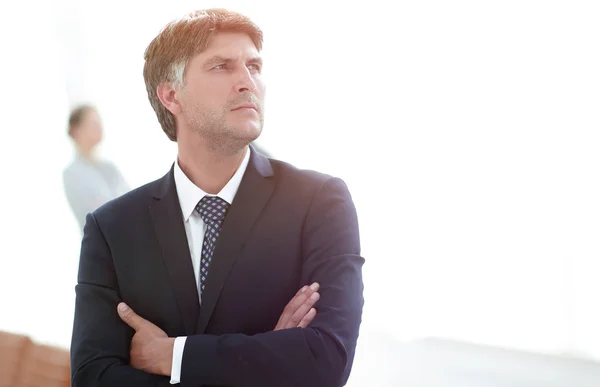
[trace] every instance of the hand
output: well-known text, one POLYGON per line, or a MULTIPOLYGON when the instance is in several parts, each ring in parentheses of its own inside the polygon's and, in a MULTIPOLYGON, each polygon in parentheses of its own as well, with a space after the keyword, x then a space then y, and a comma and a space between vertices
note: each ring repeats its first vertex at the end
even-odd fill
POLYGON ((320 296, 317 292, 320 285, 316 282, 309 286, 305 286, 298 291, 298 292, 286 306, 274 330, 274 331, 298 327, 305 328, 310 324, 316 315, 316 311, 313 307, 315 303, 319 300, 320 296))
POLYGON ((170 376, 171 372, 173 352, 174 338, 169 338, 165 332, 151 322, 140 317, 130 308, 124 303, 120 303, 117 308, 120 318, 132 328, 136 331, 131 341, 130 358, 131 366, 137 369, 153 374, 170 376))

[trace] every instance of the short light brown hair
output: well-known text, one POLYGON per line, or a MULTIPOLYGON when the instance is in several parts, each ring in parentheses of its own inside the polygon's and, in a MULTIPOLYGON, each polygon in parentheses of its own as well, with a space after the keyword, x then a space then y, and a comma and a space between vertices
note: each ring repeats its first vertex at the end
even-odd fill
POLYGON ((218 32, 239 32, 248 34, 259 52, 262 48, 262 31, 247 17, 238 13, 223 9, 207 9, 193 12, 178 20, 169 23, 152 41, 147 48, 144 55, 145 63, 143 72, 146 88, 150 102, 164 131, 171 141, 176 141, 176 129, 174 117, 170 111, 163 106, 157 95, 157 88, 161 83, 169 82, 175 87, 182 87, 184 83, 185 70, 189 61, 196 55, 206 49, 211 37, 218 32))
POLYGON ((80 105, 74 108, 71 112, 69 117, 68 126, 68 132, 69 136, 73 137, 74 133, 78 126, 82 123, 84 118, 88 112, 93 111, 97 111, 93 105, 85 104, 84 105, 80 105))

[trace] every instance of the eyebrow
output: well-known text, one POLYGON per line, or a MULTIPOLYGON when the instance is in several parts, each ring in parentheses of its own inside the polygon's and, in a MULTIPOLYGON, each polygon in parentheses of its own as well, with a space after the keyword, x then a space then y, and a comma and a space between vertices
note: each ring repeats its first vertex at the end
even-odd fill
MULTIPOLYGON (((235 60, 231 58, 227 58, 216 55, 212 57, 205 61, 204 66, 208 68, 220 63, 224 63, 228 64, 235 61, 235 60)), ((262 66, 263 62, 262 58, 257 56, 256 57, 252 57, 247 60, 248 63, 257 64, 258 64, 262 66)))

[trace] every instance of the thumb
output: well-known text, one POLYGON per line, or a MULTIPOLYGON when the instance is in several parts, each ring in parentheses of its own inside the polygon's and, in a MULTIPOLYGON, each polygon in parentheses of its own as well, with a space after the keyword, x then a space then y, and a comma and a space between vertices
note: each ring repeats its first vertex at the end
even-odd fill
POLYGON ((119 317, 132 328, 136 331, 142 328, 146 321, 141 317, 136 314, 128 305, 123 302, 119 303, 117 308, 119 317))

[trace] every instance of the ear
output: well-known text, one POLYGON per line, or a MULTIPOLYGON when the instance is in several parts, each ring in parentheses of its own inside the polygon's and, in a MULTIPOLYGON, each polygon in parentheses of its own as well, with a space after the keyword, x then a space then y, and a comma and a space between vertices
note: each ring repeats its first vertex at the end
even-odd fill
POLYGON ((178 99, 178 94, 170 82, 165 82, 160 84, 157 88, 157 95, 159 99, 165 108, 170 111, 174 115, 178 115, 182 111, 180 103, 178 99))

